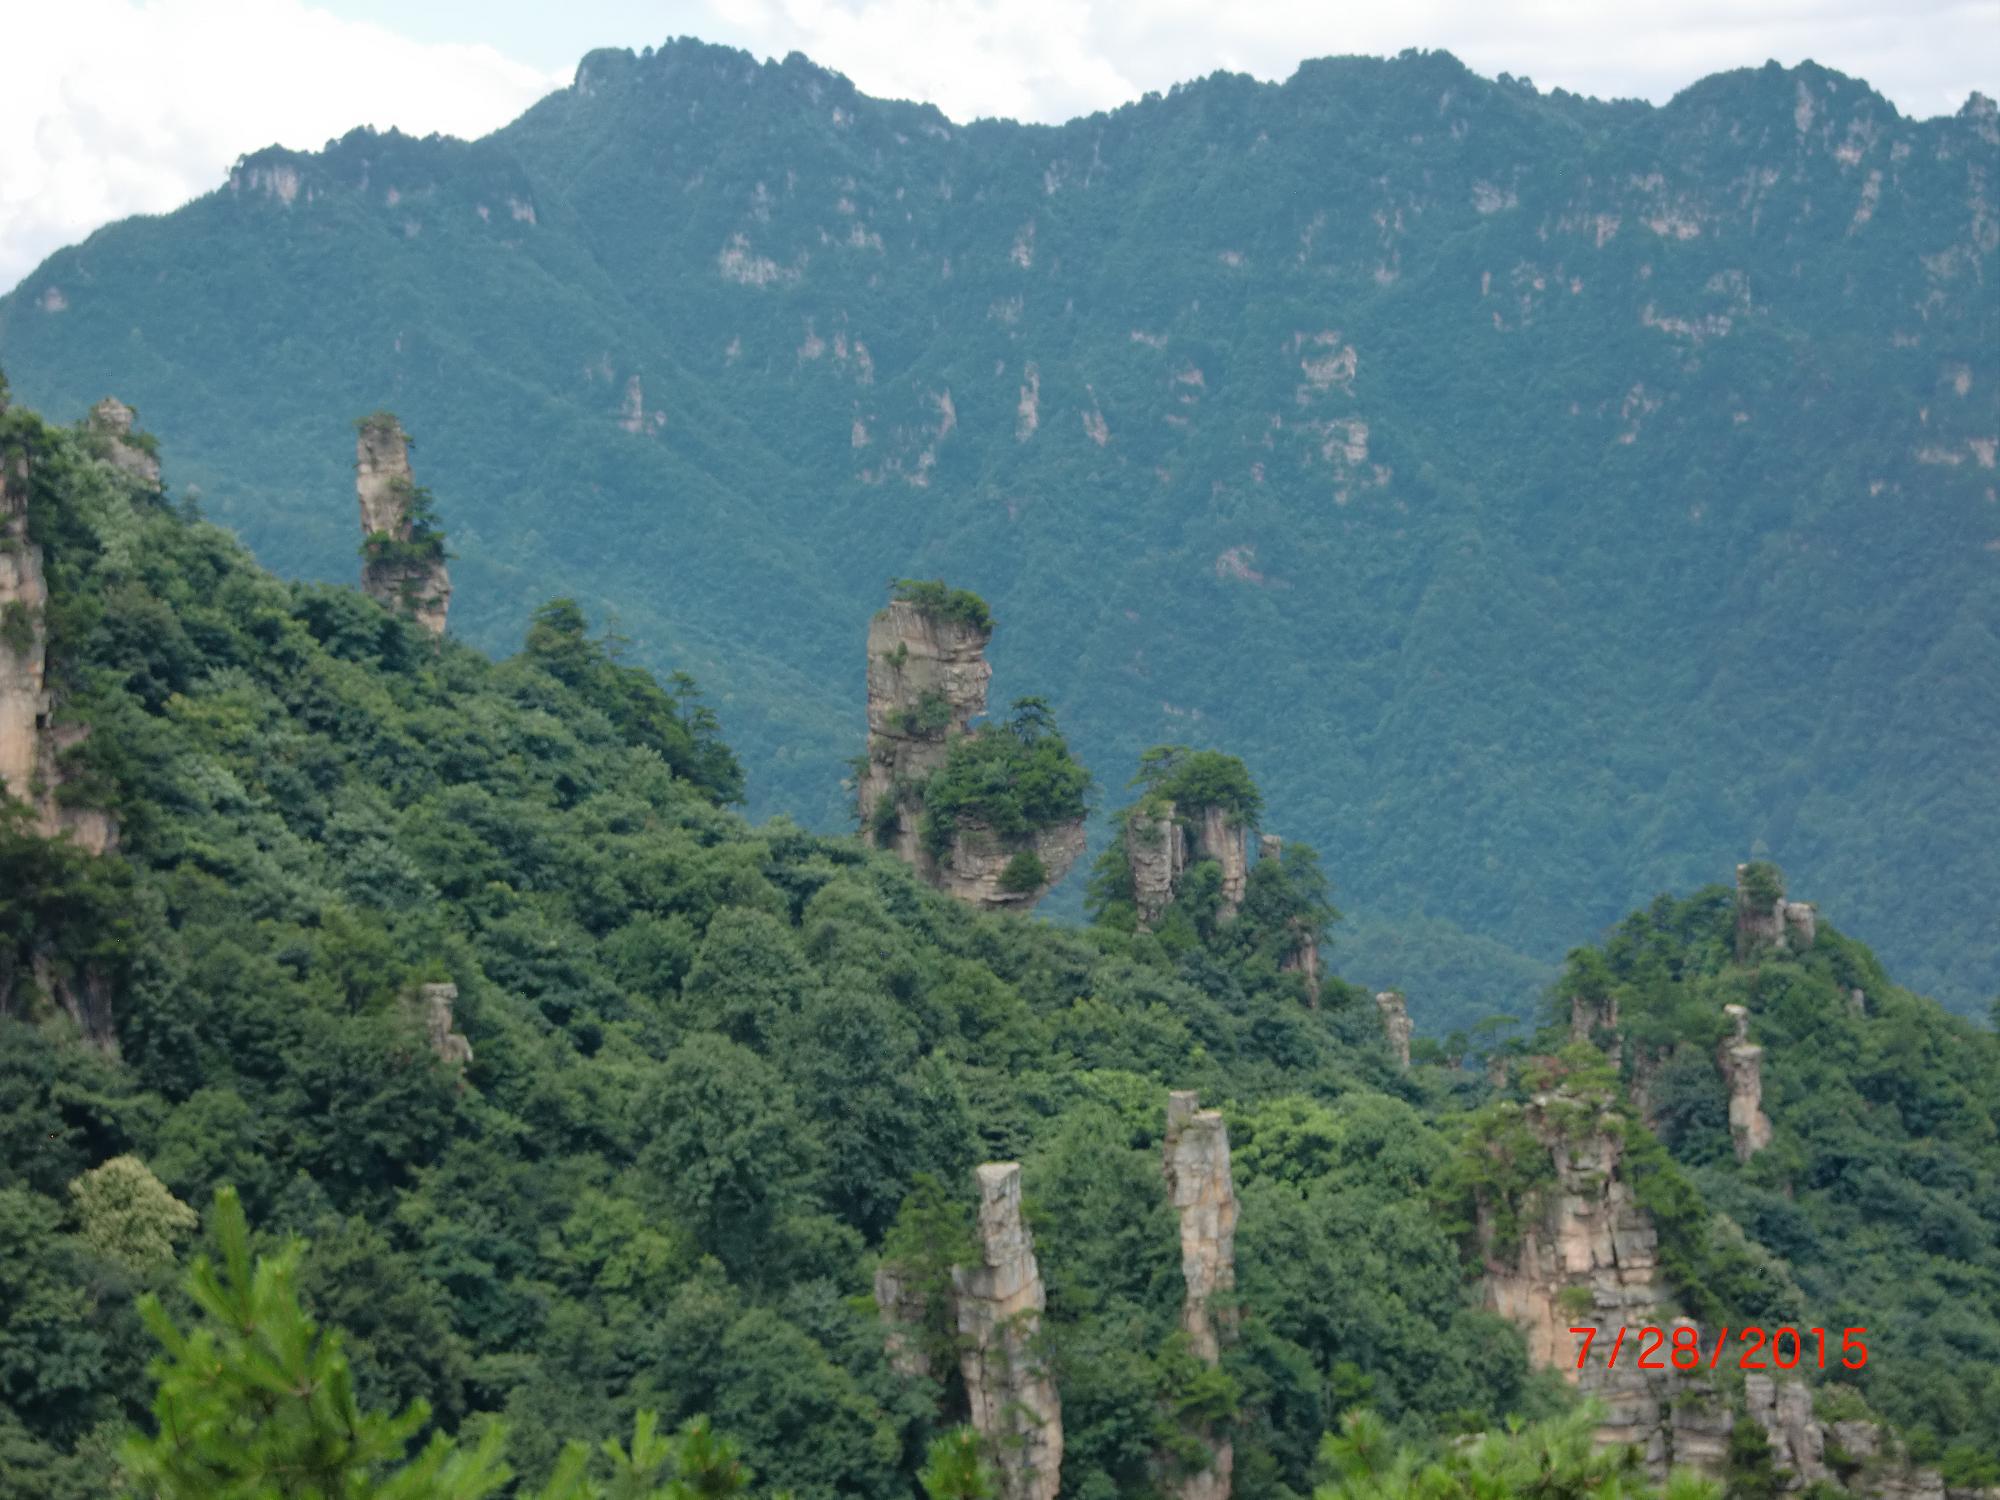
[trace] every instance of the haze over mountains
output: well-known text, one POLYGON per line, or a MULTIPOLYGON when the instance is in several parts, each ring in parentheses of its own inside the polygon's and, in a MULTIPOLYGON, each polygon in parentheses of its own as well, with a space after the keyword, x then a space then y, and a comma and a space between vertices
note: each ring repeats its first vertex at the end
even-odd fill
POLYGON ((1766 851, 1913 986, 1970 1012, 2000 988, 2000 820, 1992 748, 2000 731, 2000 122, 1982 97, 1954 118, 1910 122, 1862 83, 1808 65, 1713 76, 1659 109, 1479 79, 1443 53, 1308 63, 1283 87, 1222 75, 1061 127, 951 123, 930 107, 872 100, 813 64, 678 42, 649 55, 591 53, 571 86, 479 143, 356 132, 321 153, 256 152, 219 191, 170 216, 118 224, 48 261, 0 304, 0 359, 20 399, 66 419, 113 390, 174 439, 170 477, 282 573, 352 579, 351 420, 382 405, 402 414, 454 541, 455 631, 507 650, 537 603, 565 592, 616 618, 637 661, 697 671, 749 773, 751 811, 849 827, 844 762, 862 743, 860 630, 891 576, 939 575, 983 593, 996 611, 994 702, 1045 691, 1113 806, 1143 746, 1176 740, 1240 753, 1263 784, 1270 827, 1319 845, 1348 914, 1342 973, 1407 989, 1420 1025, 1516 1008, 1588 924, 1766 851))

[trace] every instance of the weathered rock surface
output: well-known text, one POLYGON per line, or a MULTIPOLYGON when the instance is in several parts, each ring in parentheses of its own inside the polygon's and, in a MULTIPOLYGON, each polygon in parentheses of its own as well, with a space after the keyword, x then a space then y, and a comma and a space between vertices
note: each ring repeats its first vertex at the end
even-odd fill
POLYGON ((1133 878, 1134 897, 1140 929, 1148 929, 1161 917, 1174 898, 1188 855, 1184 833, 1177 821, 1175 806, 1170 800, 1149 811, 1144 804, 1133 808, 1127 817, 1125 831, 1126 852, 1133 878))
POLYGON ((1775 900, 1767 905, 1760 896, 1746 888, 1747 865, 1737 865, 1737 957, 1745 961, 1760 951, 1802 952, 1811 948, 1816 940, 1816 911, 1810 903, 1787 900, 1781 888, 1775 900))
POLYGON ((1215 860, 1221 868, 1221 902, 1217 915, 1221 921, 1231 921, 1240 909, 1247 888, 1248 866, 1246 829, 1233 813, 1223 807, 1209 806, 1203 808, 1198 841, 1198 856, 1215 860))
POLYGON ((1947 1490, 1938 1470, 1913 1465, 1898 1443, 1873 1421, 1851 1419, 1825 1423, 1814 1415, 1811 1388, 1799 1378, 1752 1373, 1744 1378, 1745 1411, 1761 1425, 1772 1450, 1773 1464, 1787 1490, 1801 1490, 1814 1483, 1830 1482, 1839 1487, 1839 1476, 1828 1461, 1829 1447, 1862 1465, 1846 1482, 1848 1492, 1885 1500, 1986 1500, 1979 1490, 1947 1490))
POLYGON ((1401 991, 1390 990, 1377 993, 1374 998, 1383 1021, 1384 1029, 1390 1048, 1400 1067, 1407 1069, 1410 1065, 1410 1046, 1413 1033, 1413 1023, 1408 1015, 1405 998, 1401 991))
POLYGON ((1723 1007, 1733 1024, 1733 1034, 1721 1044, 1717 1060, 1730 1092, 1729 1117, 1732 1140, 1738 1162, 1747 1162, 1771 1142, 1772 1124, 1761 1108, 1761 1060, 1764 1049, 1748 1040, 1748 1013, 1744 1006, 1732 1004, 1723 1007))
POLYGON ((1618 1004, 1615 997, 1600 998, 1577 995, 1571 998, 1570 1034, 1572 1042, 1594 1042, 1599 1032, 1606 1032, 1615 1037, 1619 1022, 1618 1004))
POLYGON ((1024 838, 1004 839, 982 824, 963 820, 943 861, 934 864, 921 849, 916 867, 939 889, 961 901, 988 910, 1031 907, 1072 868, 1088 842, 1081 820, 1036 830, 1024 838), (1043 865, 1044 879, 1038 887, 1023 891, 1007 890, 1002 879, 1012 860, 1023 851, 1032 852, 1043 865))
POLYGON ((469 1041, 455 1026, 454 1006, 459 994, 456 985, 451 983, 426 983, 419 988, 419 1002, 424 1020, 428 1045, 434 1054, 448 1065, 462 1070, 472 1062, 473 1054, 469 1041))
POLYGON ((867 641, 868 762, 857 791, 863 839, 918 867, 925 856, 919 837, 922 785, 946 761, 951 740, 966 733, 972 719, 984 712, 991 669, 984 655, 991 631, 936 615, 899 599, 871 618, 867 641), (877 815, 886 797, 895 814, 893 821, 877 815))
POLYGON ((957 1324, 961 1340, 961 1366, 973 1427, 984 1438, 997 1470, 1002 1500, 1054 1500, 1059 1486, 1063 1439, 1060 1401, 1039 1346, 1040 1317, 1047 1304, 1030 1234, 1022 1217, 1019 1163, 986 1163, 974 1169, 979 1193, 977 1227, 981 1264, 953 1269, 957 1324))
POLYGON ((86 431, 92 435, 104 459, 149 487, 158 489, 162 471, 156 458, 130 436, 137 413, 112 396, 106 396, 90 409, 86 422, 86 431))
MULTIPOLYGON (((1163 1165, 1170 1199, 1178 1217, 1185 1293, 1181 1322, 1196 1356, 1213 1366, 1219 1362, 1222 1343, 1236 1327, 1234 1245, 1237 1204, 1233 1190, 1227 1129, 1219 1111, 1199 1109, 1198 1095, 1191 1090, 1169 1093, 1163 1165)), ((1211 1455, 1208 1465, 1176 1482, 1174 1491, 1186 1500, 1228 1500, 1233 1472, 1233 1442, 1205 1426, 1195 1433, 1211 1455)))
MULTIPOLYGON (((364 539, 382 538, 393 544, 409 544, 413 533, 411 507, 416 494, 407 435, 393 417, 381 413, 360 423, 357 436, 356 490, 364 539)), ((366 558, 361 579, 364 592, 393 611, 407 616, 433 636, 444 634, 452 589, 442 556, 430 559, 401 559, 389 556, 366 558)))
POLYGON ((1656 1480, 1675 1464, 1716 1474, 1726 1458, 1732 1415, 1703 1372, 1641 1371, 1630 1357, 1609 1368, 1605 1357, 1619 1329, 1678 1325, 1657 1275, 1657 1232, 1620 1175, 1621 1139, 1608 1116, 1578 1130, 1575 1115, 1597 1109, 1593 1103, 1560 1095, 1539 1095, 1525 1107, 1526 1123, 1551 1152, 1556 1182, 1522 1207, 1520 1243, 1513 1247, 1496 1244, 1490 1213, 1482 1205, 1480 1235, 1485 1257, 1483 1283, 1487 1304, 1522 1329, 1534 1365, 1561 1370, 1566 1380, 1603 1403, 1605 1416, 1596 1434, 1601 1445, 1635 1444, 1656 1480), (1570 1327, 1596 1327, 1592 1358, 1577 1370, 1578 1337, 1570 1327))

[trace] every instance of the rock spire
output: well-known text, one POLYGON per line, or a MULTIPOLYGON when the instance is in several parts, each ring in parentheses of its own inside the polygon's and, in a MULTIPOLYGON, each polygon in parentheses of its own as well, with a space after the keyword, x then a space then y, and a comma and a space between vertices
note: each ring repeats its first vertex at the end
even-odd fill
POLYGON ((1773 1127, 1761 1108, 1761 1060, 1764 1049, 1748 1040, 1748 1010, 1740 1004, 1729 1004, 1723 1008, 1733 1025, 1732 1035, 1723 1041, 1718 1051, 1718 1064, 1730 1090, 1729 1121, 1734 1151, 1739 1162, 1747 1162, 1770 1143, 1773 1127))
POLYGON ((357 423, 356 491, 364 540, 363 591, 393 611, 405 615, 433 636, 443 635, 452 591, 441 537, 434 529, 424 494, 415 484, 409 456, 410 439, 394 415, 379 411, 357 423))
MULTIPOLYGON (((1212 1366, 1219 1362, 1222 1343, 1236 1328, 1236 1310, 1232 1304, 1235 1283, 1234 1244, 1237 1204, 1233 1189, 1227 1129, 1220 1111, 1200 1109, 1195 1091, 1175 1091, 1168 1096, 1163 1166, 1171 1202, 1178 1216, 1185 1295, 1181 1322, 1196 1356, 1212 1366)), ((1195 1434, 1211 1456, 1208 1465, 1178 1482, 1175 1492, 1186 1500, 1228 1500, 1233 1472, 1233 1443, 1205 1425, 1195 1434)))
POLYGON ((953 743, 972 732, 972 721, 985 713, 991 669, 984 656, 993 631, 974 595, 951 595, 934 584, 942 604, 921 595, 896 599, 872 618, 868 635, 867 703, 868 745, 856 792, 863 840, 908 862, 926 882, 968 904, 987 910, 1031 907, 1074 866, 1087 844, 1081 817, 1004 835, 975 817, 960 814, 949 845, 937 854, 924 841, 925 787, 951 756, 953 743))
POLYGON ((1786 900, 1782 873, 1769 862, 1755 862, 1736 866, 1737 958, 1746 961, 1763 952, 1805 952, 1816 942, 1816 910, 1810 903, 1786 900))
POLYGON ((134 409, 108 395, 91 408, 85 422, 85 430, 102 459, 150 489, 159 489, 162 471, 157 458, 151 450, 152 440, 148 438, 135 439, 131 434, 137 415, 134 409))
POLYGON ((1019 1163, 986 1163, 974 1169, 979 1195, 976 1231, 981 1263, 952 1270, 961 1353, 960 1363, 974 1429, 985 1439, 998 1471, 1002 1500, 1056 1500, 1063 1450, 1062 1406, 1040 1349, 1040 1317, 1047 1303, 1030 1233, 1022 1217, 1019 1163))

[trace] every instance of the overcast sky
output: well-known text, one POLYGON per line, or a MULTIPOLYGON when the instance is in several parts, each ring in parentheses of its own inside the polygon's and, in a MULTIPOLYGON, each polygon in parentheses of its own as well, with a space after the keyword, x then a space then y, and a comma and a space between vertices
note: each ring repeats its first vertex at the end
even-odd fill
POLYGON ((688 34, 777 57, 798 49, 874 94, 929 100, 960 121, 984 114, 1056 122, 1223 68, 1281 81, 1306 57, 1444 47, 1486 75, 1504 71, 1590 95, 1665 99, 1705 74, 1732 67, 1810 59, 1870 81, 1909 116, 1955 112, 1973 89, 2000 94, 2000 0, 1216 0, 454 0, 71 0, 36 4, 5 0, 9 66, 0 89, 0 289, 10 288, 49 252, 127 214, 165 211, 220 184, 235 157, 272 143, 311 149, 359 124, 475 136, 505 123, 546 91, 569 82, 577 58, 595 46, 641 46, 688 34))

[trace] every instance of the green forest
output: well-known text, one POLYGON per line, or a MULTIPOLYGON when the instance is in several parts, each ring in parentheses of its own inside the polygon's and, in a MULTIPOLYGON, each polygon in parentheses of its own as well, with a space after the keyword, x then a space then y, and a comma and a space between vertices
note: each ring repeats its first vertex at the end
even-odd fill
MULTIPOLYGON (((1438 1036, 1531 1008, 1569 950, 1663 890, 1691 891, 1748 857, 1772 858, 1840 924, 1867 933, 1904 981, 1977 1019, 2000 989, 2000 808, 1989 767, 2000 724, 1994 444, 2000 433, 2000 251, 1992 210, 2000 147, 1992 101, 1912 120, 1863 81, 1808 63, 1711 75, 1657 107, 1478 75, 1443 51, 1308 61, 1281 85, 1222 72, 1062 126, 953 122, 929 106, 870 98, 826 68, 687 41, 585 56, 570 84, 478 142, 356 130, 316 151, 251 149, 217 189, 174 213, 116 223, 50 258, 0 302, 0 355, 23 399, 65 422, 114 391, 174 438, 176 479, 280 576, 346 582, 354 570, 348 420, 387 405, 423 437, 417 468, 451 522, 456 633, 493 657, 513 653, 544 603, 567 597, 657 678, 693 672, 743 768, 746 811, 833 835, 855 826, 839 768, 856 744, 865 623, 888 578, 946 578, 992 603, 996 670, 1046 698, 1076 756, 1114 793, 1146 747, 1174 743, 1241 757, 1274 810, 1271 830, 1321 849, 1340 888, 1342 972, 1407 994, 1420 1030, 1438 1036)), ((1081 918, 1089 859, 1048 907, 1081 918)), ((1111 839, 1109 796, 1092 824, 1095 857, 1111 839)))
MULTIPOLYGON (((1197 863, 1185 919, 1138 931, 1110 879, 1092 924, 972 912, 857 840, 738 812, 744 774, 690 679, 656 680, 568 598, 540 604, 520 650, 500 660, 426 633, 349 587, 277 580, 191 499, 132 479, 84 437, 17 406, 0 411, 0 466, 49 582, 43 630, 58 721, 90 731, 61 755, 59 801, 113 814, 118 844, 101 857, 41 832, 20 801, 0 818, 0 1489, 57 1500, 134 1495, 901 1497, 988 1500, 996 1456, 967 1434, 962 1382, 897 1370, 869 1286, 883 1260, 934 1276, 965 1253, 974 1163, 1018 1160, 1048 1299, 1040 1337, 1063 1399, 1065 1500, 1171 1496, 1227 1436, 1242 1500, 1652 1494, 1628 1460, 1591 1449, 1588 1414, 1481 1298, 1472 1211, 1533 1185, 1533 1160, 1494 1154, 1498 1113, 1563 1073, 1625 1103, 1632 1170, 1678 1304, 1701 1321, 1867 1324, 1876 1354, 1863 1371, 1811 1377, 1823 1415, 1872 1415, 1955 1487, 2000 1481, 2000 1037, 1896 985, 1866 947, 1826 924, 1803 954, 1744 952, 1728 888, 1662 897, 1571 957, 1527 1031, 1432 1039, 1399 1068, 1365 989, 1327 977, 1314 1004, 1273 955, 1290 923, 1340 927, 1311 851, 1265 861, 1235 923, 1205 917, 1197 863), (1159 1156, 1168 1089, 1195 1089, 1227 1119, 1237 1195, 1235 1330, 1216 1366, 1195 1359, 1181 1321, 1183 1263, 1159 1156), (1743 1005, 1766 1052, 1771 1146, 1739 1166, 1713 1056, 1725 1002, 1743 1005), (453 1049, 427 1037, 420 996, 454 985, 453 1049), (1574 998, 1619 1021, 1593 1044, 1571 1038, 1574 998)), ((1233 759, 1167 746, 1136 768, 1138 795, 1215 796, 1282 826, 1286 807, 1233 759)), ((1734 1494, 1775 1495, 1770 1448, 1743 1422, 1722 1483, 1734 1494)))

